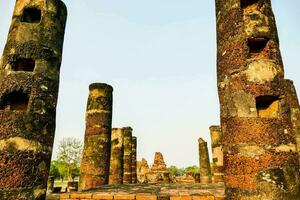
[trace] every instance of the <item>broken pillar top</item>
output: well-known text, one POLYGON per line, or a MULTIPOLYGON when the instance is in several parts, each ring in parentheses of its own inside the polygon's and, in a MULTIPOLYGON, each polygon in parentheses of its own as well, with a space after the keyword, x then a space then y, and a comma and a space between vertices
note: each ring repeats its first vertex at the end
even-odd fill
POLYGON ((221 127, 218 125, 213 125, 209 127, 210 131, 221 131, 221 127))
POLYGON ((67 9, 65 5, 62 1, 58 0, 17 0, 15 6, 12 23, 10 29, 9 36, 7 40, 7 44, 4 51, 9 54, 19 54, 24 57, 28 57, 33 55, 36 57, 41 57, 37 54, 42 54, 42 57, 47 57, 47 54, 54 54, 52 56, 60 56, 62 51, 65 25, 65 23, 67 16, 67 9), (34 53, 30 55, 26 47, 31 44, 33 50, 34 46, 35 48, 34 53), (13 47, 16 50, 11 51, 13 47), (54 50, 50 53, 49 50, 54 50))
POLYGON ((124 127, 122 128, 124 132, 124 136, 127 137, 132 137, 132 130, 134 130, 130 127, 124 127))
POLYGON ((134 130, 130 127, 123 127, 124 130, 129 130, 131 131, 134 130))
POLYGON ((166 164, 165 164, 163 156, 161 152, 157 152, 155 153, 154 162, 151 168, 152 171, 162 171, 166 170, 166 164))
POLYGON ((199 144, 203 143, 204 144, 208 143, 202 138, 199 138, 198 141, 199 144))
POLYGON ((111 92, 113 91, 113 87, 112 86, 105 83, 93 83, 89 85, 89 89, 90 91, 93 90, 108 90, 106 91, 111 92))
POLYGON ((112 128, 112 131, 118 131, 122 130, 122 128, 112 128))

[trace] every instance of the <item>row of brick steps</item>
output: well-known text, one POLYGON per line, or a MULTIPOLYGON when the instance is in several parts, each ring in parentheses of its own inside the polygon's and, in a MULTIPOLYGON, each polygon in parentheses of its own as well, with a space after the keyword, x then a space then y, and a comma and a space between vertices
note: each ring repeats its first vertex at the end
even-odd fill
POLYGON ((224 185, 220 183, 218 184, 178 184, 149 184, 127 185, 108 185, 100 187, 96 189, 84 192, 68 193, 61 194, 60 197, 61 200, 91 200, 95 199, 100 200, 224 200, 224 185))

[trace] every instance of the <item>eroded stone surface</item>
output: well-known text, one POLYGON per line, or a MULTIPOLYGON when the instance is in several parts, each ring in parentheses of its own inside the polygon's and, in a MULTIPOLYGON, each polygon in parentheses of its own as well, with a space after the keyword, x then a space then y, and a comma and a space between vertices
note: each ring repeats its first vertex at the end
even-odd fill
POLYGON ((46 187, 50 164, 55 128, 56 107, 59 81, 59 75, 62 56, 62 52, 67 11, 65 6, 61 0, 47 0, 43 1, 37 0, 17 0, 14 10, 12 22, 0 64, 0 172, 1 176, 0 183, 0 197, 3 199, 23 200, 28 199, 44 199, 46 194, 46 187))
POLYGON ((135 184, 137 183, 137 137, 133 136, 132 139, 132 165, 131 169, 132 173, 132 183, 135 184))
POLYGON ((125 127, 123 128, 124 134, 124 152, 123 163, 124 161, 123 170, 123 183, 126 184, 132 183, 132 128, 130 127, 125 127))
POLYGON ((299 164, 296 149, 296 140, 297 124, 292 121, 297 118, 297 108, 293 111, 292 104, 297 101, 297 97, 285 80, 283 72, 283 65, 280 52, 276 26, 270 0, 216 0, 217 34, 218 46, 217 61, 218 85, 221 113, 221 123, 223 138, 225 183, 226 187, 226 198, 231 199, 296 199, 300 197, 299 164))
POLYGON ((213 171, 213 181, 216 182, 223 182, 224 176, 223 152, 222 137, 221 127, 219 126, 212 126, 210 127, 211 143, 212 147, 213 165, 212 167, 213 171))
POLYGON ((112 111, 112 96, 113 88, 109 85, 102 83, 94 83, 89 86, 89 94, 86 113, 86 127, 84 145, 83 154, 80 169, 79 186, 79 190, 85 190, 97 187, 104 184, 108 184, 109 178, 109 173, 111 146, 111 133, 112 111))
POLYGON ((110 165, 109 184, 122 184, 123 182, 123 163, 124 151, 124 134, 123 129, 119 128, 113 128, 112 130, 111 143, 111 150, 110 165))
POLYGON ((199 157, 200 175, 200 183, 211 183, 211 169, 209 157, 208 151, 207 142, 205 141, 201 138, 198 139, 199 151, 199 157))

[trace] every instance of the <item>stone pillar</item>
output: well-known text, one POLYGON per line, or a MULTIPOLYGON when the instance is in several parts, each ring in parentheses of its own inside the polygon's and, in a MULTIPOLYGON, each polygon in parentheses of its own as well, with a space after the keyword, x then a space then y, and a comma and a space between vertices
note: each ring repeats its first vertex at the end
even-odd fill
POLYGON ((124 155, 123 159, 124 163, 123 170, 123 182, 124 184, 128 184, 132 183, 132 146, 132 128, 130 127, 125 127, 124 129, 123 127, 124 135, 124 155))
POLYGON ((112 130, 111 143, 111 150, 110 167, 109 184, 122 184, 123 182, 123 166, 124 146, 124 138, 123 129, 119 128, 113 128, 112 130))
POLYGON ((132 175, 132 183, 136 184, 137 182, 137 137, 132 137, 132 169, 131 167, 132 175))
POLYGON ((289 102, 291 120, 294 132, 296 136, 297 149, 299 161, 300 164, 300 108, 298 99, 295 87, 294 86, 293 81, 285 79, 285 88, 288 104, 289 102))
POLYGON ((54 176, 50 176, 48 177, 47 188, 47 193, 52 193, 54 188, 54 180, 55 180, 54 176))
POLYGON ((210 128, 211 142, 212 148, 213 164, 212 169, 213 167, 213 182, 217 183, 218 182, 222 182, 224 181, 223 162, 223 148, 221 142, 222 137, 221 128, 220 126, 211 126, 210 128))
POLYGON ((0 63, 0 178, 0 199, 45 199, 47 187, 47 181, 49 172, 55 129, 56 108, 59 82, 59 75, 62 57, 62 52, 66 19, 67 15, 67 10, 63 2, 59 0, 16 0, 15 8, 13 13, 13 17, 7 40, 0 63))
POLYGON ((272 200, 297 199, 300 195, 300 180, 298 156, 296 145, 295 133, 293 129, 285 88, 284 72, 275 20, 270 0, 216 0, 217 36, 217 53, 218 93, 219 93, 224 161, 224 178, 226 189, 226 199, 268 199, 272 200))
POLYGON ((207 142, 206 142, 201 138, 200 137, 198 141, 199 147, 199 154, 200 178, 200 183, 211 183, 211 169, 209 157, 208 151, 207 142))
POLYGON ((110 159, 111 137, 112 109, 112 103, 113 95, 112 97, 113 88, 109 85, 102 83, 94 83, 89 86, 89 94, 87 106, 86 117, 86 124, 85 139, 84 144, 83 155, 80 168, 79 189, 80 191, 94 188, 101 185, 108 184, 110 159))

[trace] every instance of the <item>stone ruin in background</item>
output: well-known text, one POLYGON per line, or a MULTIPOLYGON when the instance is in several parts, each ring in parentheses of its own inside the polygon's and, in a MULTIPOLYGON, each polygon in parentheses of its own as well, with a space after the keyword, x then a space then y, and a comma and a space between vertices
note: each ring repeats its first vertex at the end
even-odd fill
POLYGON ((141 183, 171 183, 174 181, 171 174, 168 170, 164 161, 164 159, 162 153, 156 151, 153 164, 151 168, 149 168, 147 161, 143 158, 142 160, 137 162, 137 174, 138 182, 141 183))

